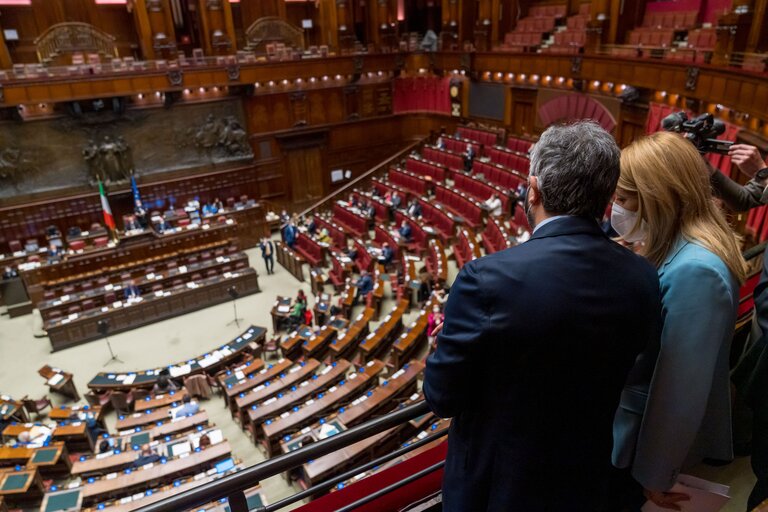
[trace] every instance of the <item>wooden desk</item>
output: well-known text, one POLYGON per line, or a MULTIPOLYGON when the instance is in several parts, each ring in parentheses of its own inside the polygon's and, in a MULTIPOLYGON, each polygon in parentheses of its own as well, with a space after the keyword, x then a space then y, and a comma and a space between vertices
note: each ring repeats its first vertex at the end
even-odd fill
POLYGON ((224 382, 226 386, 225 393, 225 398, 232 408, 231 404, 234 399, 234 410, 241 410, 246 407, 251 403, 248 390, 258 387, 278 376, 294 364, 292 361, 282 358, 275 363, 269 365, 251 377, 244 379, 237 380, 237 374, 227 377, 224 382), (229 381, 230 377, 234 377, 234 381, 229 381))
POLYGON ((329 390, 316 398, 311 404, 307 404, 290 414, 265 421, 261 426, 254 429, 257 437, 265 448, 270 457, 276 452, 278 440, 286 434, 294 432, 311 423, 314 418, 327 412, 349 398, 353 394, 371 384, 385 366, 383 362, 375 360, 367 364, 361 372, 350 374, 346 380, 335 387, 333 391, 329 390))
POLYGON ((143 412, 137 412, 127 415, 119 415, 116 424, 116 429, 119 431, 138 427, 163 421, 170 418, 172 407, 168 406, 154 410, 147 410, 143 412))
POLYGON ((44 489, 41 478, 36 468, 19 471, 8 471, 0 473, 0 496, 3 496, 7 502, 16 504, 29 502, 38 498, 42 495, 44 489))
POLYGON ((129 372, 123 374, 134 379, 129 383, 125 383, 124 379, 118 380, 119 374, 111 372, 103 372, 96 375, 88 384, 89 388, 97 391, 112 390, 128 391, 138 388, 151 388, 156 383, 160 369, 166 367, 170 369, 173 376, 184 377, 204 373, 212 374, 239 358, 245 353, 250 352, 259 354, 265 338, 266 329, 262 327, 250 326, 246 331, 228 343, 194 358, 176 364, 135 372, 129 372))
POLYGON ((357 295, 357 287, 349 283, 347 288, 341 293, 341 306, 343 314, 346 318, 352 318, 352 310, 354 306, 357 295))
POLYGON ((29 421, 29 418, 25 409, 22 401, 6 400, 0 400, 0 418, 2 418, 3 422, 14 421, 19 421, 25 423, 29 421))
POLYGON ((86 405, 84 406, 63 406, 56 408, 52 408, 48 414, 49 418, 57 422, 72 419, 79 419, 81 413, 91 413, 97 422, 101 422, 103 414, 103 409, 99 406, 90 406, 86 405))
POLYGON ((373 333, 369 334, 359 345, 360 353, 365 360, 368 360, 386 352, 389 348, 389 343, 399 335, 402 329, 402 317, 408 309, 408 302, 402 299, 400 302, 384 320, 373 333))
POLYGON ((280 329, 282 323, 289 317, 291 309, 292 301, 291 297, 286 297, 278 296, 270 312, 273 324, 273 333, 277 333, 280 329), (279 311, 287 307, 288 309, 284 311, 279 311))
POLYGON ((93 450, 92 440, 87 432, 86 423, 81 421, 77 421, 62 425, 57 425, 52 434, 52 441, 61 441, 65 443, 70 451, 75 452, 79 452, 87 450, 93 450))
POLYGON ((167 255, 182 253, 204 245, 236 239, 238 227, 234 222, 230 224, 211 224, 209 229, 195 228, 167 234, 159 234, 149 229, 140 235, 123 238, 118 246, 100 248, 77 254, 68 255, 59 263, 48 264, 22 271, 21 275, 25 282, 32 301, 36 303, 42 299, 43 285, 101 275, 142 262, 149 262, 167 257, 167 255))
POLYGON ((295 388, 294 384, 302 381, 307 378, 316 371, 320 364, 317 360, 310 359, 306 361, 298 363, 291 368, 288 372, 282 372, 275 378, 265 382, 254 389, 246 395, 241 393, 238 397, 238 401, 232 401, 232 407, 231 412, 240 422, 244 427, 247 417, 246 410, 251 407, 256 403, 263 401, 281 392, 292 385, 295 388), (242 408, 237 405, 242 403, 242 408))
POLYGON ((330 342, 335 339, 338 333, 337 329, 331 326, 324 326, 321 327, 319 334, 311 336, 302 343, 301 347, 303 355, 306 358, 314 357, 320 359, 327 353, 330 342))
POLYGON ((57 368, 54 368, 49 365, 45 365, 38 370, 38 374, 46 380, 50 390, 53 392, 55 391, 70 397, 75 401, 79 401, 80 396, 75 386, 73 378, 73 374, 64 371, 57 368))
POLYGON ((337 334, 337 338, 330 343, 329 348, 332 357, 338 359, 352 355, 358 345, 359 340, 368 335, 369 331, 369 323, 372 319, 375 312, 372 308, 366 308, 363 313, 360 313, 353 321, 347 330, 337 334))
POLYGON ((121 474, 114 478, 110 479, 103 478, 86 484, 82 487, 83 491, 83 500, 86 504, 94 502, 109 496, 119 494, 126 495, 141 487, 145 486, 151 482, 162 482, 171 480, 187 474, 195 473, 201 469, 209 467, 218 460, 228 457, 232 453, 228 441, 223 441, 198 452, 191 452, 188 457, 171 459, 164 464, 156 462, 152 467, 138 469, 126 474, 121 474))
POLYGON ((134 403, 134 412, 141 412, 150 409, 155 409, 170 406, 172 407, 181 406, 184 399, 188 394, 187 389, 183 388, 176 391, 170 391, 164 394, 154 395, 149 395, 143 399, 134 403))
POLYGON ((131 439, 146 433, 151 441, 162 438, 168 435, 174 435, 201 426, 207 425, 209 421, 209 417, 205 411, 201 411, 194 415, 172 420, 169 418, 153 426, 146 426, 140 430, 130 429, 116 437, 124 447, 130 447, 131 439))
POLYGON ((247 410, 249 429, 256 440, 256 429, 257 425, 293 407, 298 407, 311 397, 331 387, 335 384, 343 381, 346 373, 352 365, 347 360, 339 360, 326 368, 321 372, 290 391, 269 400, 254 408, 247 410))
POLYGON ((29 459, 34 453, 35 449, 24 446, 15 447, 7 446, 0 446, 0 466, 6 466, 25 465, 29 459))
POLYGON ((290 333, 285 339, 280 342, 281 353, 285 357, 292 360, 296 360, 299 356, 301 354, 302 344, 313 336, 313 329, 305 325, 301 325, 297 330, 290 333))
MULTIPOLYGON (((171 288, 174 282, 181 281, 185 283, 191 281, 192 276, 196 273, 203 275, 212 270, 219 274, 223 273, 224 267, 237 268, 238 264, 248 267, 248 257, 244 252, 234 254, 228 254, 194 263, 187 263, 179 267, 156 272, 149 274, 142 272, 142 276, 132 278, 135 284, 140 290, 143 295, 153 294, 152 288, 158 285, 165 289, 171 288)), ((95 301, 98 305, 104 303, 104 296, 111 291, 117 298, 122 300, 124 292, 124 280, 113 276, 112 281, 107 287, 98 286, 85 291, 77 292, 49 300, 39 302, 37 306, 44 320, 48 320, 54 311, 58 311, 62 316, 66 316, 66 310, 71 307, 77 305, 82 307, 82 303, 87 300, 95 301)))
POLYGON ((391 352, 390 363, 394 368, 398 368, 426 344, 427 340, 428 315, 431 310, 433 299, 430 299, 423 310, 419 311, 419 315, 403 333, 393 343, 391 352))
POLYGON ((337 418, 348 427, 354 426, 366 420, 383 409, 388 408, 394 399, 405 396, 415 392, 418 379, 425 367, 423 363, 413 360, 395 373, 380 385, 369 392, 355 399, 351 403, 338 413, 337 418))
POLYGON ((56 322, 49 322, 46 329, 54 351, 73 346, 104 337, 99 333, 98 325, 101 320, 109 321, 110 334, 114 334, 232 300, 228 290, 234 286, 241 296, 259 292, 257 273, 252 267, 233 271, 229 277, 219 275, 201 279, 195 289, 184 285, 165 290, 168 294, 158 298, 155 294, 144 295, 141 301, 120 307, 106 306, 107 311, 95 310, 80 313, 76 319, 64 318, 56 322))
POLYGON ((40 512, 76 512, 81 510, 82 502, 82 488, 68 489, 55 492, 45 493, 40 509, 40 512))
POLYGON ((392 435, 398 431, 396 427, 365 439, 324 456, 317 458, 302 465, 300 478, 304 486, 310 487, 350 468, 358 461, 363 458, 372 459, 378 454, 382 453, 397 440, 392 435))
POLYGON ((49 446, 35 449, 27 464, 27 468, 37 468, 42 476, 50 477, 51 476, 59 476, 68 475, 71 467, 71 462, 69 458, 69 453, 65 444, 61 442, 56 443, 51 443, 49 446))
POLYGON ((278 263, 282 266, 301 282, 304 282, 303 267, 304 261, 299 255, 282 242, 275 240, 274 245, 278 263))

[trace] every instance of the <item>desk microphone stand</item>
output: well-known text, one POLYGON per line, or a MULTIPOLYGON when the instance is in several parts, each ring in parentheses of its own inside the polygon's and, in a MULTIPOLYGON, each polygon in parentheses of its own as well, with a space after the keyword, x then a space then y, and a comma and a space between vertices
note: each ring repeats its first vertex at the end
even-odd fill
POLYGON ((110 359, 102 366, 106 366, 113 362, 124 363, 114 352, 111 346, 110 341, 108 337, 109 325, 107 320, 100 320, 97 325, 97 329, 99 333, 103 336, 105 340, 110 354, 110 359))
POLYGON ((227 326, 234 324, 240 329, 240 321, 243 321, 243 318, 238 317, 237 307, 237 303, 236 301, 239 296, 237 289, 232 285, 228 290, 229 295, 232 299, 234 318, 229 322, 228 322, 227 326))

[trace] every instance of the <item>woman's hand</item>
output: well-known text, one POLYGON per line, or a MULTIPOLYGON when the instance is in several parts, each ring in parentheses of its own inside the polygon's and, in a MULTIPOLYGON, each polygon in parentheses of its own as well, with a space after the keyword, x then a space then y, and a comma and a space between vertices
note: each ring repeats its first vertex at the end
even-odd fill
POLYGON ((432 336, 437 336, 441 331, 443 327, 443 321, 439 322, 429 335, 432 336))
POLYGON ((661 508, 679 511, 683 509, 677 503, 691 500, 690 496, 684 493, 669 492, 655 491, 644 489, 644 494, 646 498, 661 508))

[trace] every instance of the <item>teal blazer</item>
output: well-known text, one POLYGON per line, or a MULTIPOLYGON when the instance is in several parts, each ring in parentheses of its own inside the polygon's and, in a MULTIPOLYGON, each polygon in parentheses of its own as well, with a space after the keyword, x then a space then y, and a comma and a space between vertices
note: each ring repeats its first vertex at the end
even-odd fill
POLYGON ((666 491, 674 484, 681 469, 707 458, 729 460, 733 458, 732 449, 729 362, 730 345, 733 336, 739 299, 739 284, 721 259, 700 245, 680 238, 658 270, 662 296, 662 326, 660 345, 650 347, 639 356, 624 388, 614 422, 613 464, 621 468, 632 467, 633 477, 648 490, 666 491))

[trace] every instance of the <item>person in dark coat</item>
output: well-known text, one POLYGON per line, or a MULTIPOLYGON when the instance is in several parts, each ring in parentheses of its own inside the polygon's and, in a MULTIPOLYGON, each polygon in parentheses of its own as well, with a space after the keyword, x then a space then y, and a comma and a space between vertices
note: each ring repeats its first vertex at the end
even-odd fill
POLYGON ((265 236, 260 243, 261 255, 265 262, 266 269, 268 274, 274 274, 274 246, 270 239, 265 236))
POLYGON ((660 292, 656 270, 646 260, 607 238, 597 223, 615 189, 619 175, 619 149, 612 137, 595 123, 585 122, 553 127, 544 132, 533 151, 526 210, 535 232, 527 243, 466 263, 451 288, 436 351, 428 357, 423 392, 434 414, 452 418, 443 483, 443 510, 447 512, 519 511, 534 512, 592 512, 604 509, 611 472, 612 424, 624 383, 637 355, 652 343, 658 343, 661 317, 660 292))

